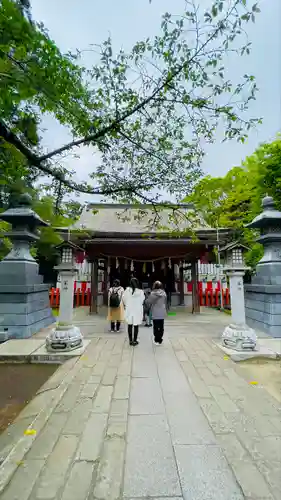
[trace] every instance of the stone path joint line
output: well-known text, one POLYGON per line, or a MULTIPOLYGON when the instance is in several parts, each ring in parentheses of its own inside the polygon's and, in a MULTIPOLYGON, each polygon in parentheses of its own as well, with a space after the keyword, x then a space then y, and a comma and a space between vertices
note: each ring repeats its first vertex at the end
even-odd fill
POLYGON ((168 321, 163 346, 154 346, 149 331, 141 329, 139 346, 133 349, 128 344, 124 334, 115 337, 101 336, 91 340, 84 355, 61 366, 14 422, 0 437, 0 454, 3 462, 0 468, 0 500, 131 500, 152 498, 156 500, 182 499, 187 500, 239 500, 246 499, 280 500, 281 484, 281 418, 279 403, 263 389, 249 384, 239 373, 239 367, 230 360, 226 361, 209 336, 174 334, 172 321, 168 321), (33 424, 37 435, 23 437, 24 430, 33 424))

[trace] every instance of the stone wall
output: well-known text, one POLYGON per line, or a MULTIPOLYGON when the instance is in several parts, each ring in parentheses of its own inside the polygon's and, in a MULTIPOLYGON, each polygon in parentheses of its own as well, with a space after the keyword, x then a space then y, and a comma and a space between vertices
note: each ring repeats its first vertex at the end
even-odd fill
POLYGON ((256 285, 245 285, 245 304, 246 320, 247 324, 253 328, 264 331, 269 334, 275 337, 281 337, 281 287, 272 285, 256 285))

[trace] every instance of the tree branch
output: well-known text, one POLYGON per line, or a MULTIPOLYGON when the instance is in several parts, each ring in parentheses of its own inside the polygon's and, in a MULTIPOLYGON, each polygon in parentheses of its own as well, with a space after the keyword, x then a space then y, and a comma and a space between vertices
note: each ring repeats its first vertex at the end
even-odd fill
MULTIPOLYGON (((90 142, 95 142, 102 137, 113 130, 118 128, 119 125, 128 118, 142 109, 154 99, 156 95, 173 81, 200 53, 217 35, 221 28, 221 23, 218 23, 218 25, 211 36, 207 39, 193 55, 193 56, 183 63, 175 70, 170 72, 169 76, 160 84, 155 89, 149 96, 144 99, 131 109, 120 115, 118 119, 112 120, 110 124, 102 128, 96 132, 80 139, 75 140, 41 156, 37 156, 30 150, 21 144, 20 140, 17 138, 11 142, 11 136, 8 134, 9 139, 5 139, 12 144, 24 154, 28 160, 48 175, 53 175, 51 169, 47 168, 47 173, 42 164, 42 162, 82 144, 86 144, 90 142)), ((0 131, 0 136, 1 135, 1 128, 0 131)))
POLYGON ((149 156, 153 157, 165 165, 169 167, 171 166, 169 162, 166 161, 158 155, 133 139, 125 133, 123 131, 119 130, 118 134, 124 137, 124 138, 130 142, 139 149, 143 151, 149 155, 149 156))
MULTIPOLYGON (((141 199, 145 202, 153 203, 153 200, 144 195, 140 192, 142 186, 134 187, 130 185, 130 181, 125 184, 127 185, 119 185, 119 187, 99 188, 94 188, 89 185, 76 183, 65 178, 64 173, 58 170, 53 169, 47 165, 42 165, 37 156, 32 153, 18 138, 15 134, 8 129, 1 121, 0 123, 0 135, 8 142, 18 148, 18 149, 34 167, 39 168, 46 176, 51 176, 65 186, 74 191, 77 191, 84 194, 107 196, 123 193, 133 194, 141 199)), ((112 186, 116 186, 115 182, 112 186)), ((131 139, 126 136, 129 140, 131 139)))

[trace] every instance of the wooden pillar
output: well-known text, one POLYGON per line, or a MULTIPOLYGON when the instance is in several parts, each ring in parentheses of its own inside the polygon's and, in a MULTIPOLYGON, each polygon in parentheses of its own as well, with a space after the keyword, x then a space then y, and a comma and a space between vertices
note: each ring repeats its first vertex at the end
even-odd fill
POLYGON ((180 306, 184 306, 185 304, 184 285, 184 271, 183 266, 180 266, 179 271, 179 304, 180 306))
POLYGON ((198 275, 197 262, 198 261, 194 260, 191 263, 191 270, 192 290, 192 313, 199 313, 200 311, 199 297, 198 290, 198 283, 197 285, 198 279, 198 275))
POLYGON ((103 305, 107 306, 108 304, 108 277, 109 279, 108 272, 108 260, 107 257, 104 261, 104 284, 103 301, 103 305))
POLYGON ((91 295, 90 310, 90 314, 97 314, 98 312, 98 303, 97 305, 98 297, 98 259, 94 259, 91 263, 91 295))

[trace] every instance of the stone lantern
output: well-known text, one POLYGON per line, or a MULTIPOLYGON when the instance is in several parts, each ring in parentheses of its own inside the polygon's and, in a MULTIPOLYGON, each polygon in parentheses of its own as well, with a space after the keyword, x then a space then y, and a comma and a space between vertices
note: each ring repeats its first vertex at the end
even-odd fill
POLYGON ((262 213, 255 218, 247 227, 259 231, 260 234, 256 241, 262 244, 264 248, 264 254, 256 267, 256 275, 253 276, 251 284, 245 285, 246 313, 247 320, 251 326, 256 327, 275 337, 281 337, 281 212, 276 210, 273 198, 268 196, 262 200, 262 213))
POLYGON ((59 320, 57 325, 46 339, 46 349, 49 351, 68 351, 83 347, 83 338, 79 328, 72 324, 73 316, 74 284, 75 278, 77 271, 75 260, 77 253, 82 251, 82 249, 68 240, 57 247, 60 251, 60 262, 55 268, 59 273, 61 286, 60 291, 60 297, 59 320))
POLYGON ((49 285, 43 282, 43 277, 39 275, 38 264, 30 253, 30 245, 39 239, 38 228, 48 226, 32 209, 32 197, 26 193, 19 196, 16 206, 11 207, 0 214, 0 219, 10 224, 11 228, 5 235, 13 244, 11 251, 0 263, 0 312, 1 324, 0 341, 28 338, 41 329, 50 325, 55 321, 49 305, 49 285))
POLYGON ((230 269, 230 270, 237 269, 245 269, 245 265, 244 258, 245 251, 249 251, 249 248, 239 242, 232 242, 219 250, 223 253, 224 261, 224 266, 225 270, 230 269))
POLYGON ((248 247, 238 242, 233 242, 220 249, 224 257, 224 270, 229 279, 231 303, 231 324, 226 327, 222 335, 222 342, 224 346, 240 351, 244 350, 255 349, 257 341, 257 337, 254 330, 247 326, 246 321, 244 295, 244 287, 243 278, 247 268, 244 262, 244 254, 248 247))

